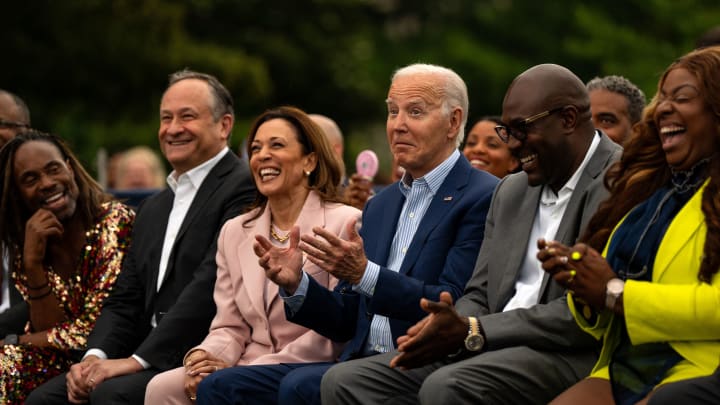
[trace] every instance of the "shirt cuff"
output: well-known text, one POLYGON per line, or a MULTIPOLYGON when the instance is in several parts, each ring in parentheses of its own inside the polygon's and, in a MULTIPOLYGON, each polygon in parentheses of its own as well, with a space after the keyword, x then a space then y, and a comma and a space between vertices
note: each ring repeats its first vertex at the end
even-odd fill
POLYGON ((353 291, 359 292, 371 298, 374 294, 374 290, 376 286, 379 276, 380 266, 370 261, 368 261, 363 277, 361 279, 359 284, 352 286, 353 291))
POLYGON ((131 357, 137 361, 145 370, 149 369, 151 366, 152 365, 137 355, 135 354, 134 353, 131 357))
POLYGON ((98 357, 98 358, 103 360, 107 360, 108 358, 107 354, 102 350, 97 348, 94 348, 87 350, 82 359, 84 360, 87 357, 92 355, 98 357))
POLYGON ((295 294, 291 296, 288 295, 286 291, 282 288, 279 289, 279 296, 282 298, 290 313, 293 316, 299 311, 302 306, 309 287, 309 276, 304 271, 299 285, 295 292, 295 294))

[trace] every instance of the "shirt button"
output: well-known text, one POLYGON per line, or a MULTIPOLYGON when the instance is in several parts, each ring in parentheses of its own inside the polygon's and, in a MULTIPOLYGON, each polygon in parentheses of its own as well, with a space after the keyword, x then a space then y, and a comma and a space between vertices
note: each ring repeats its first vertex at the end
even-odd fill
POLYGON ((409 215, 410 218, 414 218, 414 213, 411 212, 409 215))
POLYGON ((407 251, 407 248, 405 247, 403 249, 402 247, 402 252, 404 255, 407 251))

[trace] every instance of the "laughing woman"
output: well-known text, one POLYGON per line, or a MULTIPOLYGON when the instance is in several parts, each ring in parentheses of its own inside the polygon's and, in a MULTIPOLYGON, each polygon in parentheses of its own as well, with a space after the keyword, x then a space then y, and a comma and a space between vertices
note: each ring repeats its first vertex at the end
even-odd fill
POLYGON ((34 387, 68 369, 75 360, 73 353, 85 349, 86 339, 119 273, 124 255, 128 246, 133 214, 127 207, 110 199, 84 169, 62 140, 55 136, 30 130, 13 138, 0 150, 0 167, 3 173, 0 179, 0 243, 14 265, 12 274, 13 280, 29 306, 29 321, 22 336, 8 335, 3 338, 0 354, 0 396, 2 404, 20 404, 34 387))
MULTIPOLYGON (((214 295, 217 310, 209 334, 201 344, 187 353, 184 360, 185 366, 156 375, 147 386, 145 404, 191 404, 196 398, 197 385, 208 375, 231 367, 258 364, 325 362, 334 360, 341 347, 316 333, 286 320, 284 306, 275 283, 269 282, 255 252, 257 240, 290 252, 296 248, 298 232, 309 233, 316 225, 347 239, 349 226, 361 215, 359 210, 339 203, 338 191, 341 175, 340 167, 324 134, 301 110, 291 107, 281 107, 264 112, 254 123, 247 142, 251 171, 259 193, 253 209, 225 224, 219 236, 217 258, 218 267, 214 295)), ((332 289, 338 281, 308 261, 302 268, 323 286, 332 289)))
POLYGON ((554 279, 570 289, 568 301, 577 322, 584 330, 602 342, 600 357, 589 377, 570 388, 554 400, 552 404, 644 404, 657 387, 673 382, 713 374, 720 357, 720 194, 720 47, 691 52, 671 64, 660 80, 657 93, 644 112, 643 120, 637 125, 620 162, 608 171, 607 180, 611 194, 589 223, 584 243, 569 248, 550 241, 538 254, 545 269, 553 274, 554 279), (605 246, 603 256, 597 253, 605 246))

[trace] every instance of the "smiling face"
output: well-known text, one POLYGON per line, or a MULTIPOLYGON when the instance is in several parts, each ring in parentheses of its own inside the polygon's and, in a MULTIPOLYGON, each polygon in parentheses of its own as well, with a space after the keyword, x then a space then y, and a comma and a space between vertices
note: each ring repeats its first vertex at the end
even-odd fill
POLYGON ((700 91, 701 86, 696 77, 685 68, 675 68, 668 73, 659 91, 658 100, 653 116, 653 120, 657 129, 668 164, 672 167, 679 170, 688 170, 699 161, 712 155, 718 150, 718 123, 700 91))
POLYGON ((309 181, 304 172, 312 172, 316 165, 316 153, 305 154, 302 145, 299 141, 298 130, 285 119, 276 118, 267 121, 260 125, 250 141, 250 165, 258 191, 268 198, 270 202, 278 198, 290 198, 300 194, 307 193, 309 181))
POLYGON ((596 128, 600 129, 606 134, 615 142, 622 145, 625 140, 631 135, 632 125, 630 118, 628 109, 629 105, 628 99, 623 95, 603 89, 596 89, 589 92, 593 123, 596 128))
POLYGON ((226 146, 228 137, 233 123, 233 117, 229 114, 225 114, 216 121, 212 113, 213 100, 207 83, 198 79, 184 79, 170 86, 163 96, 160 108, 160 118, 159 139, 162 152, 173 167, 177 175, 184 173, 212 158, 226 146))
POLYGON ((515 170, 519 164, 517 159, 511 155, 509 147, 499 138, 495 131, 496 122, 491 121, 479 121, 473 127, 467 136, 465 145, 463 149, 463 153, 473 167, 489 172, 497 177, 501 178, 515 170))
POLYGON ((432 74, 413 74, 398 77, 392 82, 387 99, 388 114, 386 128, 390 148, 399 166, 403 167, 413 178, 421 177, 442 163, 454 150, 463 112, 458 106, 447 113, 443 110, 442 101, 445 97, 440 76, 432 74))
POLYGON ((29 141, 18 147, 13 161, 14 181, 20 193, 23 202, 31 214, 41 208, 49 210, 61 221, 66 221, 72 217, 76 210, 79 191, 71 168, 57 147, 51 143, 43 141, 29 141))

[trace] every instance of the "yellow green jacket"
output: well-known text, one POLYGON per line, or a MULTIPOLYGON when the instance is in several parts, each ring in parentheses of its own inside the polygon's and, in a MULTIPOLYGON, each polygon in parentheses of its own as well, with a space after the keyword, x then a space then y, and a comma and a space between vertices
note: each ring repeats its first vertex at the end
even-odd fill
MULTIPOLYGON (((706 235, 705 219, 701 209, 702 194, 707 182, 691 198, 671 222, 660 244, 653 266, 652 282, 630 280, 626 281, 623 295, 624 313, 628 334, 633 345, 655 342, 667 342, 685 359, 670 370, 663 383, 712 374, 720 360, 720 273, 715 274, 711 285, 699 282, 697 276, 701 263, 706 235)), ((580 305, 576 308, 574 300, 569 295, 568 302, 570 309, 581 328, 599 340, 604 339, 599 359, 590 376, 608 379, 608 365, 613 351, 619 341, 622 319, 609 311, 600 312, 594 325, 590 325, 582 315, 580 305)), ((608 254, 606 245, 603 255, 608 254)))

